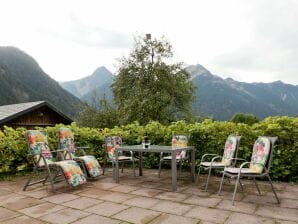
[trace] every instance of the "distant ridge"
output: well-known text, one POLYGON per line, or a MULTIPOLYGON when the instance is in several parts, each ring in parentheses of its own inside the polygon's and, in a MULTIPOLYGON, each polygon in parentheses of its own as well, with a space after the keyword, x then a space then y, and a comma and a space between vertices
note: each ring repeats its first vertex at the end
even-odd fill
MULTIPOLYGON (((185 68, 190 75, 190 79, 197 88, 195 101, 193 103, 193 113, 197 115, 208 116, 218 120, 229 120, 236 112, 251 113, 262 119, 268 116, 281 115, 297 116, 298 110, 298 86, 288 84, 278 81, 271 83, 249 83, 239 82, 230 78, 224 79, 213 74, 201 65, 191 65, 185 68)), ((92 97, 94 97, 94 90, 101 97, 105 91, 108 100, 112 100, 112 94, 110 88, 112 83, 113 75, 104 67, 99 67, 93 74, 82 79, 59 84, 71 92, 77 93, 80 98, 85 101, 90 102, 92 97)))
POLYGON ((77 98, 65 90, 54 80, 44 72, 33 58, 24 52, 14 47, 0 47, 0 105, 20 103, 35 101, 47 101, 62 112, 71 117, 74 117, 82 108, 82 102, 77 98))

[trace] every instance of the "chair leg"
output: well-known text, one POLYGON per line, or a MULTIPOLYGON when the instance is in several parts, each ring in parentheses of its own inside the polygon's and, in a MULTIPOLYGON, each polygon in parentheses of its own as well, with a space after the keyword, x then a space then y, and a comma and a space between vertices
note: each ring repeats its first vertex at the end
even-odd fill
POLYGON ((253 180, 258 191, 259 195, 261 195, 261 192, 255 179, 254 177, 253 180))
POLYGON ((199 180, 200 170, 201 170, 201 166, 199 166, 198 174, 197 175, 195 183, 197 184, 199 180))
POLYGON ((242 192, 244 190, 243 187, 243 185, 240 179, 239 180, 239 184, 241 188, 242 192))
POLYGON ((222 188, 222 187, 225 174, 224 170, 223 173, 220 186, 218 193, 219 196, 222 188))
POLYGON ((270 183, 271 187, 276 199, 278 204, 280 204, 280 201, 277 195, 273 185, 270 177, 268 173, 267 175, 268 179, 270 183))
POLYGON ((182 170, 182 160, 180 160, 179 163, 179 171, 178 178, 180 178, 182 170))
POLYGON ((210 165, 207 179, 205 186, 205 191, 207 191, 208 186, 211 173, 212 168, 210 165))
POLYGON ((133 170, 133 174, 135 178, 136 177, 135 168, 134 158, 132 161, 133 170))
POLYGON ((235 187, 232 200, 232 205, 234 205, 234 202, 237 190, 239 179, 240 181, 240 172, 237 177, 236 184, 235 182, 235 187))
POLYGON ((162 160, 160 160, 159 165, 158 177, 160 178, 161 170, 161 166, 162 160))
POLYGON ((124 162, 123 161, 121 169, 121 173, 123 173, 124 162))
POLYGON ((115 173, 116 172, 115 168, 116 170, 115 165, 113 161, 112 166, 113 177, 114 181, 116 178, 115 177, 115 173))

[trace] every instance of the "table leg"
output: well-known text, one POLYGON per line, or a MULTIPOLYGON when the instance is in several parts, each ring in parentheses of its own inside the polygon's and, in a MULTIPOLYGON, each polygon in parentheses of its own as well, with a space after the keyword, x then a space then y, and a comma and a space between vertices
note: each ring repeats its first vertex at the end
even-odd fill
POLYGON ((174 149, 171 154, 172 158, 171 163, 172 181, 172 191, 177 191, 177 167, 176 156, 176 152, 174 149))
POLYGON ((118 156, 118 152, 116 152, 115 155, 115 164, 114 169, 116 169, 112 171, 115 173, 116 183, 119 183, 119 165, 118 156))
POLYGON ((139 152, 139 176, 143 176, 143 171, 142 173, 143 167, 143 163, 142 152, 139 152))
POLYGON ((195 180, 195 151, 193 148, 191 151, 191 168, 192 182, 196 181, 195 180))

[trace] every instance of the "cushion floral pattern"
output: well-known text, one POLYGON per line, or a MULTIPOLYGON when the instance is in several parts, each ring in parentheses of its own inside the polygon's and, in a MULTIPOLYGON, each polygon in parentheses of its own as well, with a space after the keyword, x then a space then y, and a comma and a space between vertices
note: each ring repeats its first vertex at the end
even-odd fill
POLYGON ((50 165, 48 166, 55 165, 60 166, 63 171, 63 173, 68 183, 73 186, 76 186, 85 182, 86 182, 86 178, 85 178, 81 169, 78 164, 74 161, 72 160, 68 160, 64 161, 54 162, 52 154, 48 146, 47 135, 46 131, 42 130, 28 130, 26 133, 28 145, 29 147, 30 152, 34 157, 34 159, 37 163, 41 156, 45 157, 46 163, 45 165, 44 160, 40 160, 38 165, 41 166, 50 165))
POLYGON ((121 147, 122 143, 122 141, 121 137, 117 136, 112 136, 114 137, 108 136, 107 135, 105 139, 106 147, 106 152, 108 156, 109 159, 114 159, 115 157, 115 150, 120 147, 121 147))
POLYGON ((76 149, 74 141, 74 135, 72 130, 68 128, 60 128, 59 130, 58 137, 59 141, 58 139, 59 148, 62 149, 67 149, 71 154, 72 152, 72 157, 76 160, 82 161, 90 177, 96 177, 102 174, 102 171, 100 165, 95 157, 91 155, 82 156, 78 157, 75 154, 76 149))
POLYGON ((231 137, 230 135, 226 141, 225 145, 224 154, 222 159, 222 163, 226 165, 227 166, 231 165, 231 160, 234 156, 236 148, 237 143, 237 139, 235 137, 231 137))
POLYGON ((270 142, 269 138, 263 137, 259 137, 256 141, 253 148, 253 151, 251 159, 251 163, 249 169, 253 172, 262 173, 263 169, 266 164, 267 160, 269 156, 270 150, 270 142))
MULTIPOLYGON (((174 137, 173 135, 172 142, 172 148, 182 148, 187 146, 188 142, 188 140, 187 136, 183 135, 175 135, 174 137)), ((178 159, 185 158, 186 155, 186 151, 181 151, 183 152, 177 152, 176 155, 176 159, 178 159)))

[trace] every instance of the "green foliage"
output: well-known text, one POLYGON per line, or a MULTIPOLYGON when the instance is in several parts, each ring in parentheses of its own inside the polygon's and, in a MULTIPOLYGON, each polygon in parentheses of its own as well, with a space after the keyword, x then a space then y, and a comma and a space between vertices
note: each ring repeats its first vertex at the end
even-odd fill
MULTIPOLYGON (((178 133, 190 134, 190 145, 196 146, 196 164, 198 164, 202 155, 206 153, 213 153, 222 154, 227 136, 231 134, 242 136, 238 156, 250 161, 253 146, 254 142, 258 136, 277 136, 278 140, 275 145, 271 170, 270 171, 272 179, 277 180, 298 182, 298 118, 288 117, 284 117, 269 117, 262 121, 253 125, 249 125, 241 123, 212 121, 208 119, 200 123, 194 123, 190 124, 183 121, 172 122, 170 125, 164 125, 158 122, 151 122, 143 126, 136 122, 126 125, 100 129, 92 128, 83 128, 78 126, 74 123, 68 127, 73 128, 75 135, 75 141, 77 146, 90 146, 86 153, 95 155, 102 164, 104 156, 104 152, 102 147, 105 135, 120 135, 123 139, 123 143, 127 145, 140 144, 144 135, 149 136, 152 144, 167 145, 171 144, 171 138, 173 134, 178 133)), ((27 146, 25 140, 25 129, 19 129, 15 130, 10 128, 4 127, 3 131, 0 131, 0 173, 8 171, 13 172, 17 172, 21 169, 30 167, 30 161, 27 160, 27 146)), ((57 135, 58 129, 63 125, 58 125, 54 127, 47 127, 49 144, 52 149, 57 149, 57 135)), ((158 163, 159 155, 157 154, 148 153, 144 162, 145 167, 156 168, 158 163)))
POLYGON ((119 115, 118 110, 112 107, 110 103, 106 100, 105 96, 101 99, 93 98, 93 106, 90 106, 86 104, 83 111, 79 114, 77 118, 76 118, 78 125, 85 127, 99 128, 103 128, 107 127, 109 128, 113 127, 118 124, 119 124, 119 115))
POLYGON ((236 123, 244 123, 250 125, 254 124, 259 122, 258 118, 252 114, 242 113, 238 113, 234 114, 232 118, 229 120, 236 123))
POLYGON ((170 64, 169 62, 173 56, 172 47, 169 42, 163 39, 159 40, 146 37, 145 38, 137 37, 135 40, 135 46, 128 58, 123 57, 119 62, 118 74, 113 82, 112 87, 114 98, 120 112, 121 120, 123 124, 127 124, 136 121, 142 124, 146 124, 151 121, 158 121, 162 123, 168 123, 175 120, 189 118, 191 114, 191 105, 194 89, 190 80, 189 75, 182 67, 182 63, 170 64))

